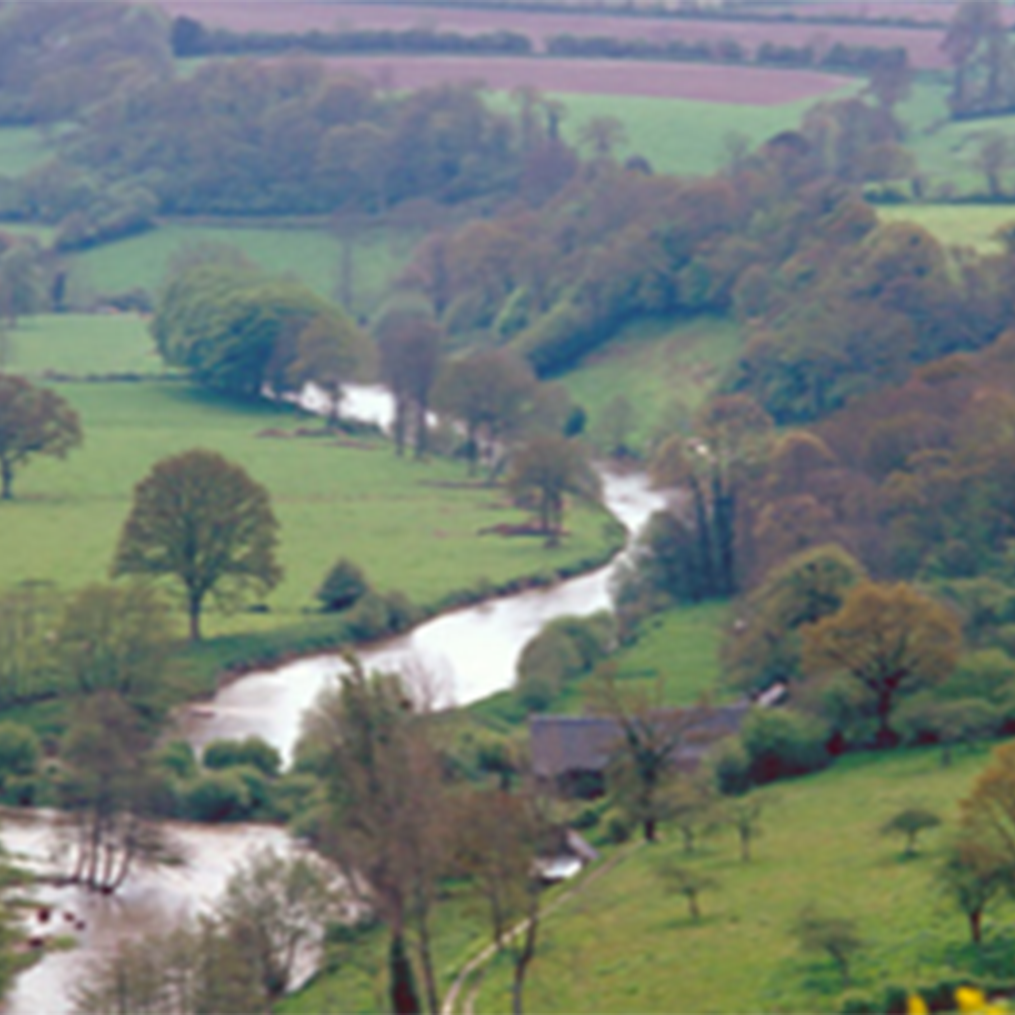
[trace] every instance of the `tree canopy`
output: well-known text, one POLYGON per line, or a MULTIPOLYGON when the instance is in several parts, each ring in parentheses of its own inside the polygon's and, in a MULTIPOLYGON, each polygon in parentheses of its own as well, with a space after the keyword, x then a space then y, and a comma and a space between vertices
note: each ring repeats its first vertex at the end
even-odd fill
POLYGON ((15 471, 36 455, 46 455, 61 458, 83 442, 79 416, 65 399, 48 389, 35 386, 23 377, 0 374, 0 499, 12 499, 15 471))
POLYGON ((903 583, 888 585, 863 581, 848 592, 840 610, 803 629, 803 668, 807 673, 842 672, 858 682, 870 696, 878 724, 877 740, 883 747, 897 743, 898 735, 890 723, 897 696, 943 680, 953 671, 961 648, 961 628, 955 616, 944 606, 903 583))
POLYGON ((182 585, 192 640, 200 639, 200 616, 208 595, 229 606, 251 592, 268 592, 279 582, 283 573, 275 557, 278 523, 271 508, 269 492, 249 476, 245 470, 212 450, 194 449, 160 461, 135 489, 133 508, 122 529, 112 568, 113 574, 171 578, 182 585))
POLYGON ((198 260, 173 274, 159 300, 151 326, 158 350, 167 363, 188 369, 199 382, 231 393, 257 397, 268 387, 276 394, 300 388, 310 380, 319 383, 329 396, 333 415, 337 413, 343 385, 360 376, 370 357, 370 346, 360 331, 340 308, 326 301, 300 283, 267 275, 241 260, 198 260))

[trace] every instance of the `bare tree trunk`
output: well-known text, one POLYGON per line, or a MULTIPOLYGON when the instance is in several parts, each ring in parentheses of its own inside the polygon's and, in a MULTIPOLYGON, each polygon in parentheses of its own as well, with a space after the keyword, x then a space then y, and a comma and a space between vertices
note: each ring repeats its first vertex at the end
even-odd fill
POLYGON ((201 638, 200 624, 201 598, 198 594, 193 592, 188 595, 188 605, 189 637, 192 642, 199 642, 201 638))
POLYGON ((515 959, 512 987, 512 1015, 524 1015, 523 1004, 524 983, 528 968, 535 954, 539 922, 539 899, 538 888, 534 886, 531 890, 531 898, 528 915, 523 934, 523 944, 515 959))
POLYGON ((440 1015, 440 1000, 433 962, 430 930, 427 912, 424 908, 420 908, 416 918, 419 958, 422 969, 428 1008, 432 1015, 440 1015))
POLYGON ((0 499, 7 500, 12 499, 13 469, 12 465, 6 460, 0 460, 0 499))
POLYGON ((390 945, 390 999, 394 1015, 420 1015, 421 1010, 416 991, 410 961, 405 949, 404 939, 401 930, 392 930, 390 945))

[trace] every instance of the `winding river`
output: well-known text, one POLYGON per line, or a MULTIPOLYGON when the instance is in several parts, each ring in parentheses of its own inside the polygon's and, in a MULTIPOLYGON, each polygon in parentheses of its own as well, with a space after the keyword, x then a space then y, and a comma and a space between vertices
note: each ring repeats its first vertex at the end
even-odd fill
MULTIPOLYGON (((285 849, 293 847, 284 830, 264 825, 203 826, 180 824, 172 828, 188 857, 187 867, 137 871, 115 897, 96 896, 73 887, 39 889, 40 899, 53 907, 53 916, 32 932, 69 934, 79 941, 74 951, 49 951, 39 963, 18 978, 2 1009, 9 1015, 61 1015, 72 1010, 71 993, 88 962, 112 950, 120 942, 152 928, 162 928, 210 903, 221 891, 233 868, 254 850, 266 847, 285 849)), ((549 620, 564 615, 586 615, 609 607, 608 585, 615 563, 576 579, 450 612, 361 654, 367 669, 424 671, 434 679, 434 689, 440 705, 467 704, 511 686, 521 648, 549 620)), ((270 670, 251 673, 224 687, 211 702, 183 711, 180 730, 199 748, 213 738, 258 735, 273 743, 288 759, 300 733, 302 715, 344 665, 337 655, 319 655, 270 670)), ((641 473, 619 473, 603 469, 604 499, 610 510, 634 533, 664 502, 663 494, 651 490, 641 473)), ((9 812, 1 819, 0 836, 6 848, 44 870, 54 842, 48 815, 36 812, 9 812)), ((344 409, 348 414, 385 424, 390 409, 384 392, 365 388, 353 391, 344 409)))

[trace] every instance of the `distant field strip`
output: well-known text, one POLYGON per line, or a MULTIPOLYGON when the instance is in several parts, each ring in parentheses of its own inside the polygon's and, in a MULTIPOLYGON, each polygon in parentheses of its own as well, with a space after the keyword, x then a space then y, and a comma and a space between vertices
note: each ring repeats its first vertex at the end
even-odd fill
POLYGON ((733 39, 751 51, 762 42, 793 46, 815 45, 820 49, 837 41, 854 46, 905 47, 911 63, 918 68, 940 68, 948 65, 940 49, 941 30, 853 24, 832 26, 776 21, 636 17, 605 14, 521 11, 413 5, 329 4, 299 2, 279 3, 209 0, 160 0, 160 6, 172 15, 184 15, 238 31, 274 32, 335 31, 369 28, 400 30, 415 28, 472 33, 508 30, 529 36, 540 47, 549 36, 560 34, 697 41, 733 39))
POLYGON ((887 206, 878 209, 879 217, 886 222, 913 222, 925 228, 946 245, 970 246, 984 252, 1000 252, 1001 245, 994 235, 1003 224, 1015 224, 1015 204, 1008 205, 1000 204, 991 205, 944 204, 940 205, 909 205, 887 206))
POLYGON ((563 93, 623 95, 697 100, 701 102, 769 106, 821 96, 853 84, 851 78, 807 70, 775 70, 764 68, 706 64, 640 61, 496 57, 415 57, 399 56, 334 57, 324 61, 337 71, 360 74, 389 89, 414 89, 445 83, 476 82, 498 90, 510 90, 525 86, 563 93))

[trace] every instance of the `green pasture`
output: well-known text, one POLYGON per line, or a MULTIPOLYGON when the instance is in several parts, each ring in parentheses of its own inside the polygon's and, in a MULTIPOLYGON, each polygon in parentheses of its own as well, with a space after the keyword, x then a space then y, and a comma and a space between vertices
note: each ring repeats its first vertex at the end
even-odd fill
MULTIPOLYGON (((208 225, 170 221, 149 232, 94 248, 73 256, 68 284, 68 299, 73 305, 90 301, 97 294, 121 293, 139 287, 156 294, 174 257, 191 248, 210 243, 231 245, 271 273, 292 274, 329 299, 345 295, 342 266, 344 244, 339 232, 324 227, 208 225)), ((350 309, 359 316, 374 313, 395 277, 408 260, 421 235, 417 230, 378 227, 351 235, 347 275, 350 309)))
MULTIPOLYGON (((731 136, 741 135, 752 149, 778 132, 798 126, 803 114, 816 102, 813 98, 775 106, 754 106, 739 104, 706 103, 685 99, 606 95, 555 94, 554 98, 564 103, 567 109, 562 131, 569 142, 578 144, 584 124, 595 117, 614 117, 624 124, 626 139, 616 153, 621 159, 637 154, 645 156, 656 171, 694 176, 712 174, 728 161, 727 142, 731 136)), ((861 86, 851 85, 826 97, 830 100, 852 94, 861 86)), ((637 73, 637 62, 632 62, 632 73, 637 73)))
MULTIPOLYGON (((942 76, 932 80, 919 80, 913 87, 910 97, 898 107, 897 114, 904 125, 906 133, 905 142, 916 158, 918 170, 927 180, 927 196, 930 200, 985 194, 987 187, 983 172, 976 167, 977 153, 984 139, 990 135, 999 134, 1007 138, 1015 151, 1015 116, 994 116, 956 122, 950 119, 947 101, 949 86, 942 76)), ((1015 196, 1015 165, 1001 174, 1005 190, 1015 196)))
POLYGON ((7 367, 11 371, 35 377, 51 372, 66 376, 84 377, 90 375, 163 373, 166 369, 157 353, 144 320, 133 314, 110 314, 106 315, 44 315, 21 317, 16 328, 7 332, 5 340, 7 367))
POLYGON ((467 483, 463 464, 441 460, 423 464, 398 460, 385 442, 293 436, 298 426, 317 428, 317 422, 272 405, 231 402, 183 382, 64 384, 58 390, 81 414, 86 444, 63 462, 44 458, 30 464, 17 478, 14 501, 0 507, 0 555, 3 586, 27 580, 48 580, 67 590, 105 577, 120 528, 129 511, 133 487, 162 457, 196 446, 211 448, 240 463, 271 491, 280 526, 280 554, 285 570, 285 582, 268 598, 269 614, 209 615, 208 634, 264 630, 300 623, 327 568, 341 555, 359 561, 380 590, 401 589, 419 604, 431 603, 447 593, 485 581, 499 583, 602 554, 607 544, 604 512, 578 509, 568 516, 571 535, 560 549, 545 550, 540 539, 479 536, 477 530, 502 522, 523 520, 499 489, 467 483))
POLYGON ((1015 224, 1015 203, 1009 205, 931 204, 889 205, 878 208, 879 219, 886 222, 913 222, 925 228, 946 245, 972 247, 984 253, 997 253, 1003 248, 995 237, 995 232, 1004 224, 1015 224))
MULTIPOLYGON (((855 992, 876 992, 889 983, 913 987, 990 970, 1010 955, 1012 906, 1010 902, 987 916, 984 954, 978 958, 970 946, 964 918, 945 904, 934 881, 935 864, 948 834, 945 828, 926 833, 918 858, 903 861, 900 841, 882 838, 877 831, 897 811, 915 802, 936 809, 949 824, 955 821, 957 800, 965 795, 985 760, 985 750, 961 756, 951 768, 941 768, 936 751, 920 750, 886 756, 864 755, 841 760, 832 771, 772 786, 759 793, 765 804, 764 827, 751 864, 740 862, 735 833, 727 828, 710 837, 697 855, 687 858, 674 831, 655 847, 642 847, 546 920, 527 989, 526 1010, 539 1013, 722 1012, 833 1012, 841 1010, 841 982, 826 957, 801 954, 790 929, 802 907, 814 902, 831 914, 854 917, 867 944, 855 963, 855 992), (719 889, 702 897, 703 920, 691 922, 683 897, 667 894, 654 870, 658 862, 666 859, 704 869, 721 883, 719 889)), ((510 1011, 508 967, 500 960, 485 978, 475 1010, 491 1015, 510 1011)))
POLYGON ((717 384, 741 347, 741 336, 736 323, 724 318, 700 317, 688 320, 644 319, 624 328, 607 344, 588 357, 574 370, 560 379, 571 395, 589 413, 589 425, 593 434, 603 409, 620 393, 627 397, 634 409, 634 442, 643 445, 655 430, 679 406, 692 412, 717 384))
MULTIPOLYGON (((616 676, 619 686, 632 691, 644 692, 653 701, 666 706, 687 706, 714 692, 720 682, 719 645, 724 620, 728 606, 724 601, 676 607, 653 616, 641 624, 635 641, 619 650, 610 659, 617 665, 616 676)), ((576 707, 587 695, 590 681, 586 681, 580 697, 567 691, 562 709, 554 705, 552 711, 579 711, 576 707)))
POLYGON ((51 150, 40 133, 35 127, 2 127, 0 131, 0 176, 15 177, 27 172, 44 162, 51 156, 51 150))

